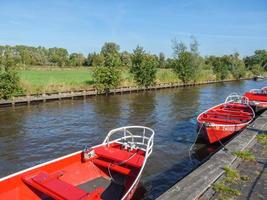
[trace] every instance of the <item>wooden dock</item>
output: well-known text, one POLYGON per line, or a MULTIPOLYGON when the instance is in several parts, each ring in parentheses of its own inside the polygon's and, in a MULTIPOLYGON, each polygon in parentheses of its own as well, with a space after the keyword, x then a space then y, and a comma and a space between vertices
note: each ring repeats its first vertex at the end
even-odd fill
MULTIPOLYGON (((90 96, 103 95, 106 93, 102 92, 98 92, 98 91, 94 89, 89 89, 91 90, 71 91, 65 92, 51 93, 35 94, 13 97, 12 99, 6 100, 0 100, 0 107, 14 106, 19 105, 29 105, 31 104, 52 101, 67 99, 76 99, 85 98, 90 96)), ((111 90, 108 94, 119 94, 135 92, 150 90, 156 90, 168 88, 185 87, 200 85, 217 83, 224 82, 236 81, 237 80, 229 79, 231 80, 217 81, 207 81, 196 83, 183 84, 181 83, 171 83, 157 84, 153 86, 145 87, 138 87, 134 86, 130 87, 123 87, 111 90)), ((245 78, 241 80, 246 80, 251 78, 245 78)))
POLYGON ((267 132, 267 109, 247 128, 243 131, 226 145, 226 150, 222 149, 209 158, 206 162, 186 176, 159 197, 158 196, 157 200, 171 200, 175 199, 188 200, 192 200, 199 199, 212 185, 224 172, 223 167, 226 166, 231 166, 235 165, 235 161, 238 161, 237 157, 232 154, 238 151, 242 151, 250 146, 255 140, 256 135, 260 132, 267 132))

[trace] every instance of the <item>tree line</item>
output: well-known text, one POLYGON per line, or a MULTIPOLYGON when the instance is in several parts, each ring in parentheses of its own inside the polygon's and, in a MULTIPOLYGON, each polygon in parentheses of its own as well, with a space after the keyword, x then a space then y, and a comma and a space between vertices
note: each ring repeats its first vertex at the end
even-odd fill
MULTIPOLYGON (((120 45, 111 42, 109 42, 104 44, 100 52, 89 53, 86 57, 81 53, 69 53, 67 49, 54 47, 55 48, 36 47, 21 45, 11 46, 7 45, 3 46, 0 45, 0 65, 3 66, 9 65, 18 66, 58 66, 62 67, 67 66, 71 67, 80 66, 88 66, 97 67, 105 65, 110 61, 105 59, 105 53, 110 50, 115 52, 109 52, 113 57, 109 59, 116 59, 116 64, 121 67, 130 67, 132 64, 132 60, 133 52, 124 51, 120 52, 120 45)), ((162 51, 159 55, 153 54, 148 54, 153 57, 154 57, 157 62, 157 67, 162 68, 172 68, 175 61, 179 55, 183 57, 186 54, 193 54, 197 55, 199 64, 209 65, 216 73, 219 68, 227 68, 230 72, 232 68, 224 67, 227 65, 232 65, 232 62, 241 62, 238 64, 255 73, 259 73, 267 68, 267 50, 256 50, 253 55, 244 57, 243 59, 236 53, 230 55, 218 56, 209 56, 203 57, 199 55, 198 48, 198 43, 194 37, 189 49, 183 42, 177 42, 177 40, 172 40, 173 57, 169 58, 166 57, 162 51)), ((223 73, 227 74, 226 69, 222 69, 223 73)))
POLYGON ((223 80, 231 76, 237 80, 245 76, 247 72, 257 75, 267 71, 267 50, 256 50, 253 55, 242 58, 237 52, 230 55, 216 56, 206 56, 204 57, 200 55, 198 41, 193 37, 191 43, 188 45, 180 41, 172 40, 173 57, 167 58, 162 52, 158 55, 153 54, 146 52, 142 46, 137 46, 132 52, 124 51, 120 51, 120 46, 112 42, 106 42, 102 47, 100 52, 89 53, 86 58, 82 53, 69 53, 66 49, 54 47, 55 48, 34 47, 22 45, 10 46, 0 46, 0 98, 9 98, 18 88, 13 85, 18 84, 18 79, 14 70, 16 67, 33 66, 58 66, 62 67, 69 66, 73 67, 78 66, 94 67, 93 76, 96 89, 107 91, 118 86, 121 79, 121 68, 127 68, 132 73, 137 85, 147 87, 155 83, 157 68, 168 68, 172 69, 183 83, 196 82, 201 71, 208 70, 215 74, 217 80, 223 80), (2 94, 6 91, 10 91, 7 96, 2 94))

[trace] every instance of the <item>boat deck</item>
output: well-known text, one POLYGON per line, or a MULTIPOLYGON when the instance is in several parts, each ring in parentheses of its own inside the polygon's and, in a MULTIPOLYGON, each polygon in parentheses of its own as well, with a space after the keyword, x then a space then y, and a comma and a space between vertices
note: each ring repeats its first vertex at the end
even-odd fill
POLYGON ((79 188, 89 193, 95 190, 96 188, 103 187, 105 191, 102 194, 101 198, 104 200, 110 200, 108 199, 118 200, 120 199, 122 194, 123 194, 124 186, 123 186, 125 179, 125 177, 118 174, 114 174, 112 175, 115 180, 113 181, 109 179, 106 179, 102 177, 97 178, 93 180, 89 181, 77 186, 79 188))

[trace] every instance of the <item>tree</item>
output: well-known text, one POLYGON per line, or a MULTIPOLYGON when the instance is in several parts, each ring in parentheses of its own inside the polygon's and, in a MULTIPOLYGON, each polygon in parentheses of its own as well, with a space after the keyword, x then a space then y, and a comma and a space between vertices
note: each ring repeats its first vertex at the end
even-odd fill
POLYGON ((70 53, 69 62, 71 66, 81 66, 85 63, 85 59, 83 55, 84 54, 78 53, 72 53, 71 55, 70 53))
POLYGON ((187 83, 191 81, 196 81, 197 70, 198 66, 196 66, 196 62, 194 61, 195 57, 194 56, 191 52, 185 51, 186 52, 181 52, 176 60, 174 61, 173 66, 174 71, 178 76, 180 80, 184 83, 187 83))
POLYGON ((93 58, 96 53, 95 52, 93 53, 89 53, 86 60, 85 65, 88 66, 93 66, 93 58))
POLYGON ((235 79, 239 79, 245 76, 245 66, 244 61, 239 58, 239 54, 237 53, 233 54, 235 55, 230 55, 229 58, 230 66, 231 64, 230 70, 232 74, 235 79))
POLYGON ((165 68, 166 66, 165 56, 163 52, 161 52, 160 51, 158 60, 159 64, 159 68, 165 68))
POLYGON ((180 41, 179 43, 176 39, 176 37, 173 41, 172 39, 172 44, 173 54, 174 58, 177 58, 179 54, 186 51, 187 49, 186 45, 182 42, 180 41))
POLYGON ((54 47, 55 48, 49 48, 48 52, 49 54, 49 61, 55 65, 58 65, 62 67, 66 65, 68 62, 68 51, 66 49, 62 48, 58 48, 54 47))
POLYGON ((199 52, 198 48, 199 44, 195 37, 193 36, 191 36, 192 42, 190 44, 190 49, 193 54, 198 55, 199 53, 199 52))
POLYGON ((22 91, 21 87, 20 86, 20 81, 19 77, 15 71, 9 67, 10 68, 5 68, 4 70, 0 70, 0 99, 8 99, 18 93, 21 93, 22 91))
POLYGON ((253 74, 258 75, 262 73, 263 71, 267 71, 267 51, 265 50, 256 50, 254 53, 254 55, 245 57, 244 60, 245 65, 247 69, 251 70, 253 74))
POLYGON ((92 66, 95 67, 101 67, 105 66, 105 57, 101 54, 97 54, 95 53, 92 57, 92 66))
POLYGON ((130 68, 132 64, 131 55, 129 52, 125 51, 120 54, 121 64, 122 67, 130 68))
POLYGON ((200 62, 201 60, 199 55, 198 54, 198 44, 196 40, 194 39, 192 43, 190 45, 190 50, 192 51, 187 51, 187 48, 185 44, 181 42, 177 42, 176 40, 173 41, 174 61, 172 62, 172 66, 174 71, 178 76, 180 80, 184 83, 187 83, 191 81, 196 82, 197 78, 197 73, 199 72, 200 66, 200 62))
POLYGON ((6 71, 10 69, 9 68, 13 67, 14 65, 15 67, 15 59, 13 55, 12 48, 10 46, 6 46, 4 52, 3 50, 2 59, 2 67, 3 65, 6 71))
POLYGON ((105 91, 106 95, 109 93, 110 89, 116 88, 118 86, 120 78, 120 71, 117 69, 110 67, 105 67, 101 66, 103 67, 98 67, 94 69, 93 74, 94 82, 97 89, 97 90, 101 91, 105 91))
POLYGON ((104 66, 109 67, 120 67, 121 63, 119 50, 120 50, 119 44, 118 46, 117 44, 110 42, 106 42, 108 43, 105 43, 101 49, 101 50, 100 54, 103 55, 104 59, 104 66))
POLYGON ((212 68, 212 69, 216 76, 216 79, 219 80, 223 80, 227 78, 229 74, 229 63, 227 63, 227 58, 225 57, 221 57, 211 56, 206 58, 206 63, 213 67, 212 68))
POLYGON ((263 69, 261 65, 257 64, 254 64, 251 70, 251 72, 255 75, 259 75, 263 73, 263 69))
POLYGON ((130 72, 134 75, 134 78, 138 85, 147 87, 154 84, 156 79, 156 75, 158 63, 154 56, 148 54, 144 51, 142 47, 138 46, 137 47, 133 52, 132 59, 132 64, 130 72))

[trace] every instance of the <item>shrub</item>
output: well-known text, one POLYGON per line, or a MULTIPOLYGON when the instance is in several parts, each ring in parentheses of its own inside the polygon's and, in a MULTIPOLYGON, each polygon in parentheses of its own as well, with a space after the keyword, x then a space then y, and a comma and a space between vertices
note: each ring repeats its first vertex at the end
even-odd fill
POLYGON ((0 72, 0 99, 6 99, 10 98, 15 95, 22 92, 22 88, 21 90, 19 83, 20 83, 20 80, 16 72, 8 70, 9 71, 6 71, 0 72))
POLYGON ((96 90, 105 91, 107 95, 109 91, 109 90, 117 87, 119 83, 120 79, 120 72, 119 70, 112 67, 98 67, 94 69, 93 74, 93 75, 95 86, 98 89, 96 90))
POLYGON ((148 54, 143 50, 143 48, 138 46, 134 51, 132 57, 132 66, 130 71, 134 76, 135 81, 136 81, 139 86, 143 86, 147 87, 154 84, 155 83, 157 70, 158 63, 155 57, 148 54))
POLYGON ((199 64, 197 61, 197 56, 193 54, 190 52, 181 52, 178 57, 173 66, 174 71, 178 76, 180 80, 184 83, 186 83, 191 82, 189 81, 195 82, 198 74, 199 72, 199 64))

